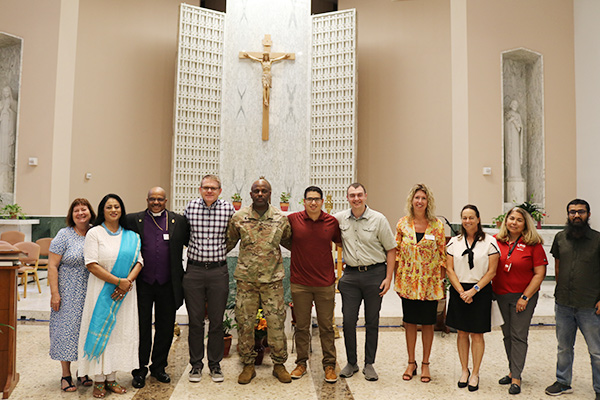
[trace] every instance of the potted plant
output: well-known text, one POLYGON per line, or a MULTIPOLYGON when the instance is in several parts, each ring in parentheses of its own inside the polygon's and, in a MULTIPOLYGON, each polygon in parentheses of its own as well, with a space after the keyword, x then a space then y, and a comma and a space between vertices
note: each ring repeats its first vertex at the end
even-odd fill
POLYGON ((227 310, 224 315, 223 325, 224 335, 224 357, 229 355, 232 342, 232 335, 230 331, 233 329, 237 329, 237 325, 231 315, 227 310))
POLYGON ((492 220, 495 224, 497 228, 501 228, 500 227, 505 218, 506 214, 504 213, 497 216, 492 220))
MULTIPOLYGON (((7 327, 11 329, 15 330, 15 328, 13 326, 2 323, 0 323, 0 327, 3 326, 7 327)), ((0 333, 4 333, 3 332, 0 328, 0 333)))
POLYGON ((289 207, 289 200, 291 196, 292 195, 288 192, 282 192, 280 196, 280 207, 282 211, 288 211, 289 207))
POLYGON ((0 208, 0 213, 4 219, 25 219, 25 215, 23 212, 22 208, 17 204, 6 204, 1 210, 0 208))
POLYGON ((233 194, 231 198, 232 199, 232 203, 234 207, 235 210, 239 210, 240 209, 242 204, 242 200, 241 196, 239 192, 237 192, 233 194))
POLYGON ((547 215, 542 207, 534 203, 533 202, 533 195, 531 195, 530 201, 526 201, 516 207, 521 208, 528 212, 531 216, 537 223, 537 228, 540 229, 541 227, 541 220, 547 215))
POLYGON ((262 363, 265 351, 265 342, 267 338, 268 333, 266 320, 264 317, 262 309, 259 309, 256 317, 255 336, 255 346, 254 350, 258 353, 255 359, 255 365, 261 365, 262 363))

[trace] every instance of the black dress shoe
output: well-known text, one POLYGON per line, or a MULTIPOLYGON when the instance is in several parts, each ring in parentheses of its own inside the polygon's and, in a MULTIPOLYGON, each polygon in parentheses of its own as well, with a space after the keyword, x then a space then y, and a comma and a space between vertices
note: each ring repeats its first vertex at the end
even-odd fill
POLYGON ((169 375, 163 370, 161 371, 151 372, 151 376, 155 377, 159 382, 166 383, 170 383, 171 380, 169 375))
POLYGON ((468 390, 471 392, 477 391, 479 387, 479 376, 478 378, 477 385, 472 385, 468 384, 468 390))
POLYGON ((469 378, 470 378, 470 370, 468 370, 468 374, 467 379, 465 382, 463 382, 459 380, 457 384, 458 388, 463 388, 467 387, 469 378))
POLYGON ((133 387, 139 389, 144 387, 145 385, 145 376, 139 375, 135 375, 133 376, 132 385, 133 387))
POLYGON ((519 385, 517 384, 511 384, 509 389, 508 392, 508 393, 513 395, 515 394, 519 394, 521 391, 521 389, 519 385))
POLYGON ((509 376, 507 375, 499 379, 498 383, 501 385, 507 385, 511 384, 512 380, 513 379, 509 376))

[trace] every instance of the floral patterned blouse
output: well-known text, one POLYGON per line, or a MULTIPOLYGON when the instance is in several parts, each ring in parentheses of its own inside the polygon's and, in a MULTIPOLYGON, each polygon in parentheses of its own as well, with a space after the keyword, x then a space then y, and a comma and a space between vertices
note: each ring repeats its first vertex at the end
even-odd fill
POLYGON ((445 246, 446 242, 443 223, 438 219, 433 222, 429 222, 423 237, 418 243, 412 218, 406 215, 398 221, 397 228, 397 256, 398 266, 395 279, 395 290, 403 298, 415 300, 438 300, 445 297, 443 280, 445 264, 445 246))

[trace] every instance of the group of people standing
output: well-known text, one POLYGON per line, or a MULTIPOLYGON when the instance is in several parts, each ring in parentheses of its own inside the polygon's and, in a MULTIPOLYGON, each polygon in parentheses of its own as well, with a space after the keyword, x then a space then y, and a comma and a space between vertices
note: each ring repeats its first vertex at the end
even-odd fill
MULTIPOLYGON (((258 309, 262 307, 267 323, 274 377, 285 384, 306 375, 310 342, 311 310, 315 304, 323 356, 324 381, 337 382, 333 318, 336 279, 331 251, 332 242, 343 248, 345 270, 337 285, 342 297, 343 329, 347 363, 338 374, 347 379, 359 371, 356 330, 360 306, 363 301, 366 333, 363 374, 369 382, 379 379, 374 367, 378 341, 379 314, 383 295, 393 286, 402 301, 408 360, 402 379, 409 381, 417 374, 416 343, 420 324, 423 348, 420 381, 431 382, 430 358, 439 301, 446 296, 445 277, 451 284, 446 324, 458 330, 457 345, 462 371, 457 387, 478 391, 480 368, 484 352, 484 333, 490 332, 492 299, 496 299, 504 321, 502 328, 509 372, 498 383, 510 385, 509 394, 520 394, 521 378, 527 351, 527 335, 548 262, 530 214, 517 207, 508 212, 496 237, 483 232, 478 207, 467 204, 461 212, 461 233, 446 243, 443 224, 435 215, 434 193, 424 184, 416 184, 407 195, 406 216, 398 221, 395 237, 385 216, 367 206, 367 188, 355 182, 346 189, 350 208, 333 216, 322 211, 323 194, 320 188, 311 185, 304 192, 304 210, 287 216, 270 204, 271 185, 264 177, 251 184, 252 204, 236 212, 231 204, 219 198, 222 184, 216 175, 205 175, 201 182, 200 197, 189 202, 183 216, 166 210, 167 193, 159 186, 148 191, 147 210, 127 215, 122 200, 112 193, 102 198, 97 217, 87 199, 75 199, 69 210, 66 227, 59 232, 50 247, 49 278, 52 291, 50 333, 52 358, 62 362, 62 390, 75 391, 69 363, 78 360, 78 380, 81 385, 94 386, 93 397, 104 397, 106 392, 124 393, 126 389, 115 381, 115 371, 132 371, 134 388, 143 388, 148 372, 160 382, 171 382, 166 369, 176 311, 185 300, 189 318, 189 382, 200 382, 203 370, 205 317, 209 320, 206 354, 210 376, 215 383, 225 380, 220 366, 223 356, 223 318, 229 293, 229 274, 225 255, 240 243, 234 278, 237 286, 235 312, 238 329, 238 352, 243 366, 237 383, 249 384, 255 376, 254 331, 258 309), (284 325, 286 313, 283 285, 285 274, 280 245, 291 250, 290 283, 296 321, 297 367, 289 374, 284 365, 288 356, 284 325), (183 247, 187 246, 187 266, 182 268, 183 247), (155 312, 155 334, 152 340, 152 308, 155 312), (474 363, 469 369, 469 352, 474 363)), ((556 238, 551 251, 556 260, 556 301, 558 352, 557 381, 545 390, 552 395, 570 392, 574 339, 577 326, 583 331, 592 359, 594 386, 599 399, 600 383, 600 234, 589 227, 589 203, 576 199, 567 205, 568 225, 556 238)))

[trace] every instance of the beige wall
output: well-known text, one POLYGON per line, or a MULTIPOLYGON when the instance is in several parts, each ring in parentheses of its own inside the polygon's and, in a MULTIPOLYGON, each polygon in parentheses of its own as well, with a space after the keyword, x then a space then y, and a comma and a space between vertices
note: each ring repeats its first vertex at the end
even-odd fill
POLYGON ((21 86, 19 97, 19 125, 16 167, 16 200, 28 214, 50 214, 50 204, 48 197, 51 191, 52 153, 54 125, 60 10, 60 0, 39 1, 33 0, 0 0, 0 31, 23 38, 21 86), (28 157, 38 157, 38 167, 28 166, 28 157))
POLYGON ((150 187, 158 185, 169 191, 170 183, 174 88, 179 10, 180 0, 81 0, 80 5, 75 84, 72 159, 70 180, 71 197, 85 196, 96 206, 103 195, 112 192, 121 195, 129 212, 145 208, 145 195, 150 187), (92 180, 86 181, 84 176, 89 171, 92 175, 92 180))
POLYGON ((435 192, 438 214, 450 215, 451 207, 451 121, 450 16, 449 2, 444 0, 392 2, 388 0, 340 0, 339 9, 356 8, 358 21, 358 178, 368 189, 369 203, 373 208, 384 213, 393 224, 403 215, 406 196, 413 184, 424 181, 435 192))
POLYGON ((358 178, 369 188, 369 204, 383 212, 392 223, 403 214, 404 196, 413 183, 422 181, 430 185, 436 194, 437 213, 450 217, 465 204, 453 204, 453 184, 468 187, 468 201, 479 206, 484 224, 502 212, 502 145, 501 52, 519 47, 525 47, 544 54, 544 77, 546 177, 546 208, 550 215, 546 222, 561 223, 564 219, 564 204, 575 195, 575 116, 573 38, 573 2, 561 0, 466 0, 466 18, 451 16, 451 0, 422 0, 391 2, 387 0, 340 0, 340 9, 356 8, 358 17, 358 79, 359 83, 358 130, 358 178), (451 21, 466 23, 466 64, 468 72, 466 95, 452 97, 452 66, 451 21), (463 107, 466 100, 468 150, 459 148, 452 152, 452 136, 465 135, 463 131, 452 132, 452 111, 463 107), (455 179, 468 179, 467 185, 459 181, 453 183, 453 167, 456 157, 467 157, 465 171, 454 175, 455 179), (487 177, 482 175, 483 166, 492 166, 493 174, 487 177))
POLYGON ((598 93, 600 93, 600 43, 600 26, 598 22, 600 15, 600 2, 596 0, 577 0, 574 4, 575 38, 576 79, 577 131, 577 196, 587 200, 590 204, 593 216, 591 222, 595 229, 600 228, 600 187, 597 183, 600 169, 600 159, 597 154, 600 147, 600 120, 598 110, 598 93))
POLYGON ((468 36, 470 170, 469 200, 478 205, 485 220, 501 213, 502 201, 502 139, 501 52, 522 47, 541 53, 543 57, 544 85, 545 170, 546 174, 545 199, 549 217, 546 222, 563 223, 565 219, 564 207, 576 194, 574 49, 573 2, 562 0, 504 0, 500 2, 493 0, 469 0, 467 8, 468 36), (483 166, 492 166, 493 175, 487 178, 481 174, 483 166))
MULTIPOLYGON (((392 2, 388 0, 340 0, 339 9, 358 9, 358 178, 369 188, 369 203, 394 222, 403 214, 406 193, 415 182, 426 182, 435 191, 439 213, 450 217, 462 206, 452 192, 460 176, 452 167, 459 157, 467 157, 464 179, 468 179, 468 200, 479 205, 485 222, 501 212, 501 111, 500 52, 522 46, 543 54, 545 75, 546 195, 550 223, 564 221, 564 204, 575 195, 575 113, 573 45, 573 4, 571 0, 466 0, 466 18, 452 17, 454 0, 420 0, 392 2), (467 95, 453 97, 452 43, 452 21, 466 21, 467 95), (468 132, 468 155, 452 150, 453 138, 465 132, 453 132, 453 111, 463 106, 456 101, 467 102, 468 132), (481 167, 492 166, 492 177, 482 177, 481 167)), ((130 211, 143 208, 146 190, 155 184, 170 188, 171 146, 179 0, 1 0, 0 26, 2 30, 24 38, 24 46, 17 184, 17 200, 29 214, 46 214, 67 208, 70 199, 84 195, 94 204, 109 191, 122 195, 130 211), (61 83, 66 78, 65 67, 56 68, 71 57, 75 60, 72 106, 54 106, 69 91, 57 86, 57 75, 61 83), (69 158, 70 171, 59 177, 60 167, 51 164, 62 157, 69 158), (59 35, 77 28, 77 41, 59 41, 59 35), (62 129, 71 129, 72 142, 61 146, 60 140, 67 140, 62 129), (27 157, 39 157, 39 167, 27 167, 27 157), (56 187, 67 187, 68 196, 56 196, 56 187), (72 114, 71 124, 55 120, 72 114), (93 173, 90 181, 83 179, 86 172, 93 173), (75 48, 67 52, 59 43, 75 48), (78 20, 69 13, 78 10, 78 20), (54 188, 55 196, 45 196, 54 188)))

